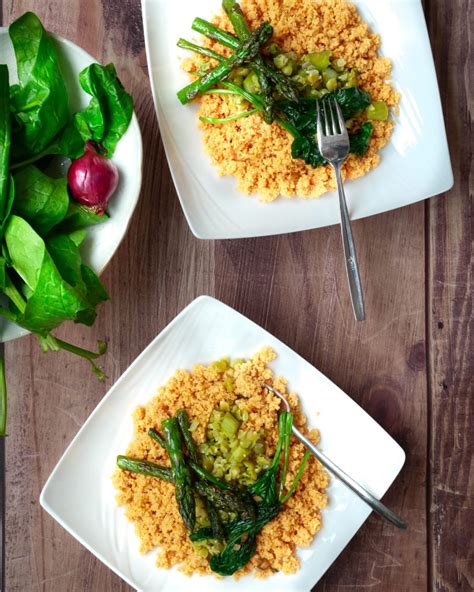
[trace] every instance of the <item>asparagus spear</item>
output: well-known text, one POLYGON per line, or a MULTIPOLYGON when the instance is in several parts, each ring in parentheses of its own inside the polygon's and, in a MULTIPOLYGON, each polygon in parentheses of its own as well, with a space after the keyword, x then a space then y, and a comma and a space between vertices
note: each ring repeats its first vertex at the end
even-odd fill
POLYGON ((195 483, 196 491, 210 502, 215 508, 229 512, 234 512, 250 518, 255 516, 255 508, 253 500, 249 494, 239 494, 229 490, 224 490, 206 481, 200 480, 195 483))
MULTIPOLYGON (((196 18, 193 22, 192 27, 193 30, 218 42, 225 46, 235 50, 239 45, 239 40, 233 35, 216 27, 211 23, 200 18, 196 18)), ((298 95, 290 80, 283 74, 275 69, 269 64, 262 60, 265 74, 276 86, 278 92, 288 100, 294 102, 298 101, 298 95)))
POLYGON ((160 446, 166 450, 166 442, 158 432, 152 428, 150 428, 147 433, 153 440, 157 442, 160 446))
POLYGON ((273 32, 273 27, 268 23, 264 23, 254 31, 247 40, 238 46, 233 55, 219 63, 218 66, 202 77, 194 81, 179 91, 177 95, 182 104, 186 104, 195 98, 199 94, 209 89, 217 83, 227 77, 233 68, 241 65, 246 61, 252 60, 257 54, 260 48, 271 36, 273 32))
MULTIPOLYGON (((273 108, 274 100, 271 87, 270 82, 265 71, 265 65, 261 55, 257 55, 254 59, 252 66, 257 76, 264 101, 264 108, 263 115, 266 123, 272 123, 273 119, 273 108)), ((239 4, 234 0, 223 0, 223 7, 237 35, 241 42, 247 40, 251 33, 239 4)))
POLYGON ((154 477, 162 479, 172 483, 174 479, 171 469, 161 466, 149 461, 134 459, 120 454, 117 458, 117 466, 122 470, 154 477))
POLYGON ((219 513, 218 509, 209 500, 205 499, 205 503, 211 527, 212 535, 214 539, 221 540, 225 540, 225 535, 223 525, 219 513))
POLYGON ((195 500, 190 470, 188 468, 185 461, 181 435, 178 422, 176 418, 170 418, 162 421, 162 426, 166 442, 166 446, 171 462, 173 475, 175 486, 175 494, 179 511, 187 529, 192 532, 194 528, 196 520, 196 515, 195 500))
POLYGON ((185 410, 179 410, 176 415, 181 432, 187 448, 190 459, 195 463, 199 463, 199 454, 189 429, 190 424, 188 416, 185 410))

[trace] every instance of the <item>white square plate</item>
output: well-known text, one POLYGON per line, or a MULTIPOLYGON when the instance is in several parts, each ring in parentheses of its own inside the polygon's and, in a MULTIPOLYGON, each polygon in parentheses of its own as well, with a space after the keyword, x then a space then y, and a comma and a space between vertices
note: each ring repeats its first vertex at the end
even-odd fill
POLYGON ((309 548, 300 550, 301 568, 295 575, 287 576, 279 574, 263 581, 247 576, 236 582, 231 578, 218 580, 210 576, 188 578, 175 569, 167 571, 155 567, 156 551, 140 556, 133 526, 125 517, 123 510, 115 505, 115 494, 110 478, 114 469, 116 455, 124 452, 133 435, 131 413, 137 405, 146 403, 177 368, 190 368, 196 362, 208 363, 225 355, 233 357, 247 357, 264 346, 271 346, 279 354, 272 366, 276 373, 288 378, 290 388, 298 393, 310 425, 321 430, 321 449, 343 469, 381 498, 404 465, 405 454, 398 444, 370 417, 343 392, 317 370, 277 339, 242 315, 213 298, 203 296, 195 300, 174 319, 134 362, 110 390, 83 426, 48 479, 40 498, 43 508, 95 555, 137 590, 148 592, 183 592, 196 585, 207 592, 227 590, 262 592, 271 588, 272 592, 307 592, 317 582, 354 535, 369 515, 369 508, 344 485, 333 477, 328 489, 329 505, 323 513, 323 527, 309 548))
MULTIPOLYGON (((279 199, 270 204, 258 202, 255 197, 249 198, 238 192, 233 177, 219 177, 204 151, 196 119, 196 105, 182 106, 175 93, 189 82, 187 76, 180 68, 179 56, 189 55, 175 46, 179 37, 190 39, 200 37, 190 29, 195 16, 209 18, 220 10, 221 0, 202 0, 198 3, 187 0, 142 0, 146 47, 153 94, 163 142, 174 181, 189 226, 196 237, 205 239, 238 238, 279 234, 326 226, 339 222, 339 211, 336 193, 330 192, 318 199, 279 199)), ((393 61, 393 83, 401 94, 400 109, 392 139, 383 150, 381 164, 367 175, 345 185, 352 219, 362 218, 416 202, 448 190, 452 185, 453 179, 437 82, 427 30, 420 0, 356 0, 355 5, 372 30, 382 36, 382 53, 393 61)))

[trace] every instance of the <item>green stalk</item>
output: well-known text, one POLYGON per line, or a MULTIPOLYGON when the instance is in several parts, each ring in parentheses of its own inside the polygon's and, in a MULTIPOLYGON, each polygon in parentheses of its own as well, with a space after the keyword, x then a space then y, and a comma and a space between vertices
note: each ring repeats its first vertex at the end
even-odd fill
POLYGON ((223 45, 232 49, 235 50, 240 46, 239 40, 235 36, 216 27, 211 23, 198 17, 193 20, 192 27, 193 30, 213 40, 217 41, 223 45))
POLYGON ((4 349, 3 344, 0 350, 0 437, 6 436, 7 409, 7 389, 5 371, 4 349))
POLYGON ((106 379, 107 377, 103 370, 95 364, 95 360, 103 355, 107 351, 107 346, 105 342, 101 340, 98 341, 98 352, 89 351, 64 341, 49 334, 47 337, 37 336, 40 342, 40 346, 44 352, 49 350, 54 351, 65 350, 89 361, 98 379, 102 381, 106 379))
POLYGON ((211 124, 215 124, 224 123, 236 120, 247 117, 255 113, 260 111, 259 109, 255 108, 250 110, 222 118, 214 118, 201 116, 199 119, 203 122, 211 124))
POLYGON ((280 476, 280 481, 278 497, 281 498, 282 495, 287 473, 289 457, 289 450, 291 435, 291 430, 293 422, 293 416, 291 413, 287 415, 287 417, 285 424, 285 436, 283 452, 283 465, 282 470, 280 476))
MULTIPOLYGON (((217 41, 223 45, 234 50, 239 46, 239 39, 232 35, 216 27, 211 23, 197 17, 193 22, 192 27, 193 30, 209 38, 217 41)), ((295 102, 299 100, 298 94, 290 81, 286 76, 269 64, 263 60, 263 70, 266 76, 275 84, 278 91, 288 100, 295 102)))
POLYGON ((203 95, 210 95, 214 94, 219 95, 232 95, 236 96, 241 94, 231 90, 223 88, 216 88, 204 92, 203 95))
POLYGON ((3 291, 5 295, 9 298, 21 314, 25 313, 26 306, 26 302, 7 273, 5 275, 5 287, 3 291))
POLYGON ((218 478, 198 464, 190 460, 189 465, 196 474, 202 479, 211 483, 223 490, 229 490, 234 489, 232 486, 218 478))
POLYGON ((0 306, 0 315, 6 318, 12 322, 15 323, 17 319, 16 315, 10 311, 0 306))
POLYGON ((173 483, 173 476, 170 468, 164 467, 150 461, 135 459, 125 456, 119 455, 116 462, 118 467, 122 470, 157 478, 173 483))
POLYGON ((177 46, 184 49, 189 50, 202 55, 221 62, 225 60, 225 57, 219 54, 211 49, 200 46, 186 40, 187 39, 180 38, 177 43, 177 46))
MULTIPOLYGON (((264 102, 264 108, 263 113, 266 123, 270 124, 273 120, 273 110, 274 100, 271 87, 265 69, 265 64, 261 55, 259 53, 254 59, 252 66, 257 76, 264 102)), ((240 6, 235 0, 223 0, 222 5, 240 41, 243 42, 248 39, 251 33, 240 6)))
MULTIPOLYGON (((225 88, 231 90, 236 94, 240 95, 253 105, 260 111, 264 110, 263 109, 263 103, 260 97, 254 94, 250 93, 244 89, 233 83, 227 81, 223 81, 222 84, 225 88)), ((297 129, 288 122, 284 120, 279 117, 275 117, 274 121, 278 123, 295 138, 301 137, 301 135, 297 129)))
POLYGON ((151 428, 150 428, 147 433, 153 440, 157 442, 160 446, 166 450, 166 442, 158 432, 151 428))
POLYGON ((227 77, 234 67, 240 66, 247 60, 252 60, 260 50, 260 46, 268 40, 273 31, 273 27, 268 23, 263 23, 260 27, 253 32, 249 38, 237 48, 233 55, 219 63, 218 66, 205 75, 178 91, 177 96, 182 104, 188 103, 201 93, 209 89, 220 81, 227 77))
POLYGON ((288 491, 280 500, 281 504, 284 504, 291 496, 294 492, 301 478, 306 465, 308 458, 312 455, 308 449, 305 453, 294 480, 293 483, 288 491))
POLYGON ((9 165, 9 170, 12 171, 33 163, 36 162, 45 156, 50 155, 49 149, 47 148, 41 152, 36 155, 29 158, 23 161, 13 164, 9 165))
POLYGON ((282 449, 283 445, 286 435, 286 425, 288 413, 286 412, 281 412, 279 418, 279 437, 273 460, 270 466, 267 470, 269 472, 277 467, 279 463, 282 449))
POLYGON ((179 511, 187 529, 190 533, 194 530, 196 519, 196 512, 194 492, 191 474, 186 462, 183 449, 183 443, 178 422, 176 418, 169 418, 162 421, 162 428, 166 442, 166 449, 170 458, 173 477, 175 485, 175 496, 178 506, 179 511))
POLYGON ((193 439, 192 435, 190 431, 190 425, 189 418, 186 411, 182 409, 177 412, 176 416, 181 432, 182 436, 186 446, 190 458, 194 463, 199 463, 200 457, 199 452, 193 439))

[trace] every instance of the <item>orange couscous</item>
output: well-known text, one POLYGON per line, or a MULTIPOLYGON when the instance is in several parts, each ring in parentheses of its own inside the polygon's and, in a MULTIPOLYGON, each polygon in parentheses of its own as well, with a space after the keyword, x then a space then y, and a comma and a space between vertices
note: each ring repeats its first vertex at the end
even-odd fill
MULTIPOLYGON (((127 450, 127 455, 169 466, 167 453, 146 434, 149 428, 159 429, 162 420, 175 415, 179 409, 185 409, 193 426, 193 438, 199 446, 206 438, 206 427, 213 411, 222 400, 237 405, 245 414, 244 429, 265 432, 266 453, 273 455, 278 437, 278 425, 279 399, 263 388, 264 383, 272 385, 286 395, 291 405, 295 425, 315 442, 319 439, 318 431, 305 429, 306 418, 300 410, 297 395, 287 392, 285 379, 275 377, 267 364, 275 358, 275 353, 269 348, 264 348, 251 358, 232 368, 233 389, 226 388, 226 379, 214 366, 195 365, 191 371, 178 370, 148 403, 134 412, 134 437, 127 450)), ((208 559, 200 554, 189 539, 175 500, 174 485, 162 480, 117 469, 113 476, 113 484, 118 491, 117 502, 124 507, 127 518, 134 522, 142 554, 157 549, 157 567, 168 568, 178 565, 185 574, 212 574, 208 559)), ((309 546, 321 526, 321 510, 327 503, 325 492, 328 482, 327 474, 317 460, 311 455, 295 492, 288 500, 279 514, 258 533, 256 551, 245 567, 235 574, 239 576, 252 572, 256 577, 265 577, 277 572, 294 573, 300 568, 296 548, 309 546)), ((286 487, 292 483, 304 454, 304 447, 292 436, 286 487)))
MULTIPOLYGON (((286 52, 292 51, 299 55, 330 49, 334 58, 343 58, 350 67, 357 69, 360 87, 369 93, 373 101, 384 101, 389 107, 396 108, 399 97, 390 84, 391 60, 379 55, 380 37, 370 31, 359 15, 355 6, 346 0, 242 0, 241 5, 249 26, 254 29, 263 21, 269 21, 274 27, 273 40, 286 52)), ((280 196, 318 197, 335 187, 335 177, 328 165, 314 169, 299 159, 291 159, 292 136, 277 123, 267 125, 259 113, 219 125, 200 122, 205 148, 220 175, 236 176, 238 190, 245 194, 257 194, 261 201, 271 201, 280 196)), ((373 121, 373 132, 367 152, 363 156, 349 155, 343 166, 343 175, 351 179, 362 176, 380 163, 379 150, 388 142, 392 132, 393 120, 373 121)), ((223 118, 235 113, 235 106, 226 96, 211 94, 200 98, 199 117, 223 118)), ((232 26, 223 12, 213 18, 213 24, 232 32, 232 26)), ((226 51, 218 43, 206 39, 201 43, 222 53, 226 51)), ((182 66, 192 72, 194 58, 188 58, 182 66)))

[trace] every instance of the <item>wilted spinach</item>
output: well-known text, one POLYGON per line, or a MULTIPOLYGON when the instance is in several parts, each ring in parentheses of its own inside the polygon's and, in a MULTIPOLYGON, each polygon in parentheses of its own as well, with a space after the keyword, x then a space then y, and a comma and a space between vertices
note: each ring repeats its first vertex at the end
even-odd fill
MULTIPOLYGON (((292 144, 292 156, 303 160, 314 168, 327 163, 320 153, 316 137, 317 128, 316 99, 301 99, 297 102, 283 101, 279 102, 277 106, 284 117, 294 128, 294 140, 292 144)), ((366 108, 371 103, 370 94, 357 87, 345 89, 340 89, 325 95, 319 100, 320 105, 333 97, 341 107, 343 115, 346 120, 353 117, 366 108)), ((358 155, 362 155, 367 151, 372 129, 370 122, 366 122, 361 127, 360 133, 350 134, 350 151, 358 155)))
POLYGON ((373 127, 371 122, 364 122, 357 133, 349 134, 350 144, 350 152, 355 154, 361 156, 367 151, 369 144, 370 139, 373 131, 373 127))

